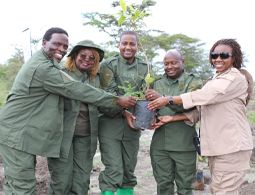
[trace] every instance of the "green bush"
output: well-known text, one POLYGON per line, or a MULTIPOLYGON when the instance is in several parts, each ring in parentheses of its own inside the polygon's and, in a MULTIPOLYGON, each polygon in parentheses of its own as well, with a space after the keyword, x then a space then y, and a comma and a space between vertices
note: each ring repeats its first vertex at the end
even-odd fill
POLYGON ((255 125, 255 111, 249 111, 248 114, 248 118, 249 122, 253 125, 255 125))

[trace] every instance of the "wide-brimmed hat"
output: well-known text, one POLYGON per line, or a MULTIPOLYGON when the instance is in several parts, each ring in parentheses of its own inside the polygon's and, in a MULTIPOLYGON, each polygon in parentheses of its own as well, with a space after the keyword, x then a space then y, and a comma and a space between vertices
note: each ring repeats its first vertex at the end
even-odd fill
POLYGON ((86 48, 92 48, 98 51, 100 58, 99 62, 101 62, 103 60, 104 56, 104 51, 97 45, 90 40, 84 40, 80 42, 79 42, 75 45, 67 56, 68 57, 72 56, 75 53, 81 49, 86 48))

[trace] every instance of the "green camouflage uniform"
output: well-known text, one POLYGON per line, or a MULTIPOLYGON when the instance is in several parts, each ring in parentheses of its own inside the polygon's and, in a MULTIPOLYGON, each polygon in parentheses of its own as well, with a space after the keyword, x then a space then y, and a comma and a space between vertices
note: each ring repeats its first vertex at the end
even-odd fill
MULTIPOLYGON (((99 127, 99 134, 100 148, 102 161, 105 166, 105 170, 100 173, 99 180, 99 184, 101 191, 115 191, 119 188, 133 188, 137 183, 134 172, 137 161, 137 157, 139 146, 140 130, 132 130, 127 124, 125 118, 123 118, 121 109, 108 109, 103 111, 104 115, 100 118, 99 127)), ((121 86, 126 86, 130 84, 135 87, 134 90, 139 90, 144 82, 144 78, 147 72, 147 65, 139 58, 135 58, 135 60, 132 64, 128 64, 124 58, 119 55, 111 59, 104 62, 101 69, 100 76, 102 87, 107 91, 118 95, 122 95, 124 94, 123 90, 118 87, 121 86)))
MULTIPOLYGON (((150 153, 154 176, 157 183, 157 195, 174 195, 174 180, 177 186, 177 192, 180 194, 192 194, 192 190, 191 185, 196 172, 196 152, 192 140, 196 133, 195 127, 189 126, 183 121, 178 121, 165 124, 154 132, 151 144, 150 153)), ((203 82, 192 74, 183 73, 178 79, 173 80, 169 78, 164 74, 161 79, 154 83, 154 89, 162 95, 176 96, 200 88, 203 82)), ((176 115, 185 112, 182 106, 174 105, 168 105, 159 110, 159 115, 176 115)))

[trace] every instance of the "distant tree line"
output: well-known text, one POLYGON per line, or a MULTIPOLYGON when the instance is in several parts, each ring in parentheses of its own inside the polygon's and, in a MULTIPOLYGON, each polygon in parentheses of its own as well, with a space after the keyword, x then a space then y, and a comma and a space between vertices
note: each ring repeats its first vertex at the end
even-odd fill
MULTIPOLYGON (((211 68, 208 62, 208 56, 203 49, 204 43, 201 43, 199 39, 190 37, 183 34, 177 34, 171 35, 160 30, 148 29, 144 21, 146 17, 150 16, 150 8, 156 4, 156 2, 151 0, 143 0, 141 4, 134 4, 126 5, 124 0, 112 2, 113 11, 117 11, 112 14, 106 14, 95 12, 83 14, 84 20, 84 25, 86 25, 97 28, 101 32, 109 35, 109 40, 101 44, 105 51, 105 58, 118 53, 117 46, 120 33, 124 30, 133 30, 137 32, 139 36, 139 44, 140 50, 139 55, 146 58, 151 65, 154 71, 159 74, 163 74, 163 65, 162 63, 163 59, 155 60, 159 53, 163 53, 170 49, 175 48, 180 50, 185 57, 185 71, 195 73, 205 80, 212 74, 211 68)), ((16 75, 21 66, 24 62, 24 55, 22 49, 16 48, 15 54, 4 64, 0 65, 0 106, 4 103, 16 75)), ((31 39, 31 44, 37 48, 39 41, 37 40, 31 39)))

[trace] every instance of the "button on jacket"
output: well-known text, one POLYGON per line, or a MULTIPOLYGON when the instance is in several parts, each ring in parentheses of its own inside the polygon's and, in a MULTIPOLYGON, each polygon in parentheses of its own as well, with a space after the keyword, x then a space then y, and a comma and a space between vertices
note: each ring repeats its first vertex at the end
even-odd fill
POLYGON ((251 131, 246 115, 246 110, 247 86, 247 82, 244 76, 236 68, 232 68, 222 73, 217 75, 205 84, 202 89, 187 93, 181 95, 184 108, 188 109, 194 106, 201 105, 201 129, 200 133, 201 137, 201 150, 203 156, 213 156, 227 154, 245 150, 251 150, 253 146, 251 131))
MULTIPOLYGON (((101 86, 107 91, 117 95, 124 95, 124 91, 120 87, 126 86, 126 88, 129 83, 133 87, 135 92, 141 89, 143 82, 144 84, 144 79, 147 73, 147 66, 141 59, 136 57, 134 62, 130 65, 122 56, 118 55, 117 56, 106 61, 102 63, 100 76, 101 82, 101 86)), ((100 119, 100 124, 101 128, 99 130, 99 135, 102 136, 121 139, 125 138, 129 139, 139 139, 140 135, 140 131, 136 131, 130 128, 126 123, 126 119, 122 117, 122 109, 118 108, 119 109, 107 109, 103 110, 104 115, 100 119)))
POLYGON ((42 50, 40 50, 26 63, 21 68, 15 80, 6 104, 0 111, 0 143, 8 146, 31 154, 49 157, 59 157, 60 153, 60 149, 63 137, 63 126, 64 96, 69 98, 87 102, 99 106, 113 106, 117 98, 112 95, 84 83, 72 80, 70 76, 69 76, 58 68, 57 64, 48 58, 42 50))
MULTIPOLYGON (((192 141, 194 136, 196 135, 195 126, 190 126, 181 121, 169 123, 164 125, 155 131, 153 136, 152 143, 152 147, 157 148, 162 150, 173 151, 194 151, 195 149, 192 141)), ((161 94, 164 95, 168 95, 173 96, 178 95, 201 88, 203 82, 192 74, 183 73, 178 79, 170 79, 164 74, 161 79, 155 82, 153 88, 161 94)), ((170 105, 164 107, 159 110, 159 115, 163 116, 166 115, 174 115, 182 113, 186 111, 181 104, 180 106, 174 105, 170 105)))

